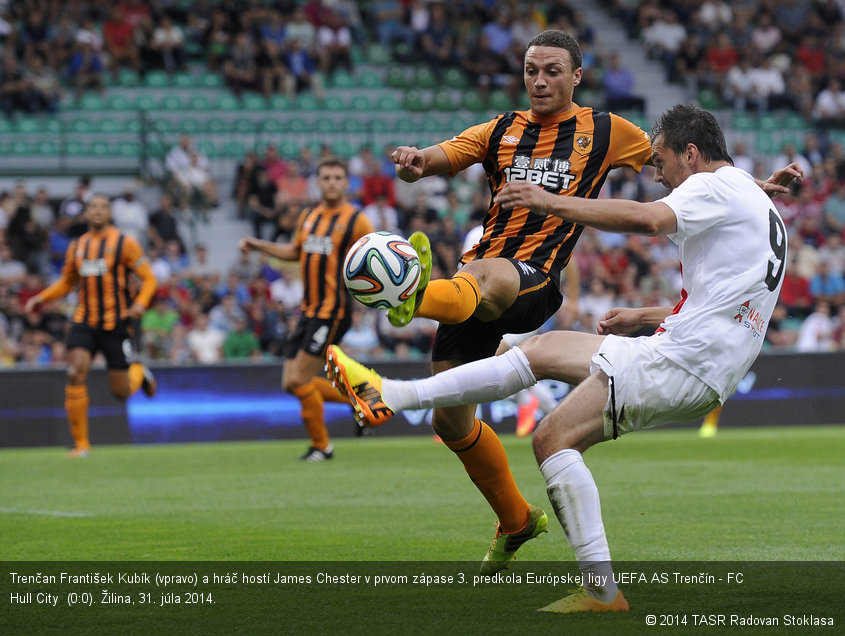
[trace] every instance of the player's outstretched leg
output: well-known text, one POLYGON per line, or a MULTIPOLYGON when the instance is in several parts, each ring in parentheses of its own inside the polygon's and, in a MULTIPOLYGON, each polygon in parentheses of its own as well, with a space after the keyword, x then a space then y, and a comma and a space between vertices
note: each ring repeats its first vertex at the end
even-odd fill
POLYGON ((398 327, 406 326, 413 318, 423 298, 424 293, 430 279, 432 267, 432 259, 431 248, 429 239, 425 233, 419 231, 414 233, 408 238, 409 242, 415 249, 419 257, 421 265, 421 271, 420 280, 416 290, 407 300, 398 306, 388 310, 388 318, 391 324, 398 327))
POLYGON ((364 425, 370 427, 381 426, 395 413, 383 400, 381 393, 382 381, 381 376, 371 369, 365 367, 345 354, 337 345, 330 345, 327 350, 327 374, 329 378, 338 389, 345 393, 355 412, 356 419, 364 425))
POLYGON ((497 531, 490 548, 482 562, 480 572, 485 575, 491 575, 507 567, 515 558, 517 550, 525 543, 547 531, 548 523, 548 517, 543 510, 531 504, 527 522, 523 528, 516 532, 506 534, 501 532, 501 527, 497 526, 497 531))

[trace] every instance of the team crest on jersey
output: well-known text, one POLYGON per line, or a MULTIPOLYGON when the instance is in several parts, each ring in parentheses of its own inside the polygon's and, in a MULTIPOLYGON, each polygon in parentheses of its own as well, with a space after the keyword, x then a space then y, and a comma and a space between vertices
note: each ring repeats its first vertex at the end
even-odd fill
POLYGON ((591 152, 593 143, 593 136, 588 134, 576 133, 573 148, 574 151, 582 155, 586 155, 591 152))
POLYGON ((565 159, 546 157, 532 157, 528 155, 514 155, 511 166, 507 166, 503 170, 507 182, 518 181, 524 181, 542 186, 549 191, 558 192, 568 189, 575 177, 570 171, 571 163, 565 159))

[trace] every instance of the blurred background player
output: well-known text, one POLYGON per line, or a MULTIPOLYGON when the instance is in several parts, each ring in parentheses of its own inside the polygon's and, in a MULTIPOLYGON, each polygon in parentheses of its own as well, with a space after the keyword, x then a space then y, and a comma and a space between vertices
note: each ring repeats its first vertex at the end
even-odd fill
POLYGON ((53 284, 30 299, 26 305, 26 312, 35 310, 43 302, 63 297, 76 287, 79 299, 67 340, 67 379, 65 405, 75 448, 68 455, 72 457, 86 457, 90 451, 88 412, 89 396, 86 382, 93 356, 99 351, 103 353, 107 364, 110 390, 117 399, 125 400, 140 388, 151 398, 156 390, 156 382, 148 366, 133 361, 133 328, 130 323, 141 317, 155 292, 157 285, 154 275, 139 243, 110 224, 111 212, 109 198, 96 194, 88 203, 84 213, 89 230, 69 245, 60 278, 53 284), (133 299, 130 278, 132 272, 141 279, 140 289, 133 299))
POLYGON ((350 326, 354 300, 343 285, 341 272, 346 253, 356 240, 375 230, 368 218, 347 200, 349 182, 346 164, 334 157, 326 157, 318 163, 317 180, 322 199, 317 206, 303 210, 299 216, 295 236, 291 242, 278 244, 252 237, 245 237, 239 243, 239 248, 246 253, 255 250, 283 260, 300 261, 304 293, 299 321, 287 340, 284 353, 286 359, 283 370, 282 389, 296 396, 300 402, 302 418, 310 439, 310 447, 300 459, 315 462, 333 459, 333 449, 324 418, 324 401, 341 402, 346 401, 322 374, 327 346, 339 342, 350 326))

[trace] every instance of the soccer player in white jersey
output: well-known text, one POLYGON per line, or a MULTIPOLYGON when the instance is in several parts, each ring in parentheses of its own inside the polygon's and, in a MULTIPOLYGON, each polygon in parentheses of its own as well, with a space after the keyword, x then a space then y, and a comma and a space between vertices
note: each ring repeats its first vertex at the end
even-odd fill
POLYGON ((502 207, 527 207, 535 214, 552 215, 607 231, 652 235, 665 234, 678 245, 683 275, 682 300, 673 308, 613 308, 598 320, 597 334, 558 330, 529 338, 501 355, 460 366, 426 379, 405 382, 381 378, 334 348, 327 353, 329 374, 345 392, 363 420, 367 421, 367 404, 374 389, 391 411, 484 402, 503 398, 547 378, 579 385, 538 425, 532 444, 551 501, 584 576, 582 589, 541 609, 550 612, 626 611, 629 605, 614 581, 596 484, 581 455, 590 446, 642 428, 699 418, 727 400, 758 355, 778 296, 785 267, 787 240, 784 225, 768 195, 784 192, 791 181, 804 176, 797 164, 790 164, 762 182, 732 165, 721 130, 714 116, 693 106, 677 105, 662 115, 655 126, 652 144, 655 179, 672 191, 663 199, 646 203, 618 200, 595 200, 555 196, 532 184, 516 182, 506 184, 496 198, 502 207), (653 336, 623 337, 645 326, 658 327, 653 336))

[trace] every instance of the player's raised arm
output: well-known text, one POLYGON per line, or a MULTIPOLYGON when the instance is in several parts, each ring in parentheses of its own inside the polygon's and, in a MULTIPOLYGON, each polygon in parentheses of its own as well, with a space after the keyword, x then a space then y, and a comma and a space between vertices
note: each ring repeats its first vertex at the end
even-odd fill
POLYGON ((755 182, 772 198, 780 194, 788 192, 790 186, 793 181, 802 182, 804 174, 800 165, 796 162, 793 162, 788 165, 775 171, 765 182, 755 178, 755 182))
POLYGON ((447 172, 452 168, 445 152, 440 146, 435 145, 422 149, 411 146, 399 146, 391 155, 396 167, 397 176, 402 180, 411 183, 424 177, 447 172))
POLYGON ((276 243, 251 237, 243 237, 238 244, 238 248, 244 252, 259 251, 271 256, 284 260, 292 261, 298 259, 300 251, 298 247, 291 243, 276 243))

